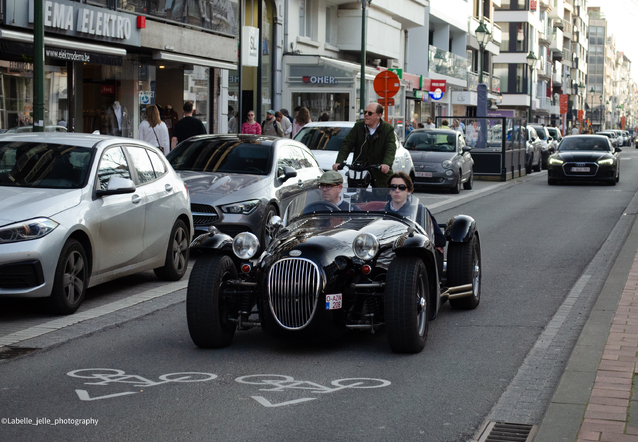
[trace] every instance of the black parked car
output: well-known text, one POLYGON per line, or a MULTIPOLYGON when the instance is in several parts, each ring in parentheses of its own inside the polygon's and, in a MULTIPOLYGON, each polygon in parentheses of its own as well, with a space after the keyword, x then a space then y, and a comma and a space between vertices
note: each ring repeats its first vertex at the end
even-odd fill
POLYGON ((350 329, 373 331, 384 325, 391 350, 396 352, 413 353, 421 351, 425 344, 429 321, 435 319, 440 306, 448 299, 453 308, 474 309, 480 302, 481 258, 479 235, 475 220, 462 214, 449 219, 443 227, 447 238, 447 262, 435 251, 432 218, 414 195, 409 196, 409 211, 403 216, 388 209, 389 189, 348 190, 343 189, 342 199, 350 204, 350 211, 340 211, 338 207, 321 200, 316 190, 301 194, 289 204, 283 219, 275 218, 268 225, 272 240, 264 252, 258 256, 260 246, 257 237, 250 233, 240 233, 234 239, 213 229, 193 242, 191 251, 203 254, 194 265, 187 289, 187 321, 192 340, 198 347, 217 348, 229 345, 236 331, 260 325, 267 334, 285 338, 320 339, 336 339, 350 329))
POLYGON ((548 167, 548 184, 552 185, 564 180, 597 181, 603 181, 613 185, 619 182, 620 168, 618 152, 622 152, 620 148, 612 146, 611 139, 603 135, 575 135, 564 138, 556 151, 552 148, 552 154, 549 158, 548 167))

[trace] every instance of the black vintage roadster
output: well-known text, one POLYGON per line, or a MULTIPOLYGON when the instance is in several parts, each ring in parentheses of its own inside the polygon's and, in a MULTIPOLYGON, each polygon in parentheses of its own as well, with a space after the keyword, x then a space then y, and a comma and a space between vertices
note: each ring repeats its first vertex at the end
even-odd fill
POLYGON ((190 335, 195 345, 205 348, 219 348, 229 345, 236 331, 259 326, 268 334, 280 337, 295 337, 305 339, 335 339, 349 329, 375 331, 384 325, 390 347, 394 352, 413 353, 421 351, 425 345, 429 321, 434 319, 440 306, 448 300, 452 308, 473 309, 480 303, 481 257, 479 234, 474 218, 463 215, 455 216, 442 225, 447 240, 446 261, 434 247, 433 218, 413 194, 401 215, 388 209, 388 189, 344 190, 339 207, 321 200, 317 191, 304 192, 291 202, 282 219, 276 216, 267 226, 272 240, 263 252, 256 235, 241 232, 234 239, 211 228, 211 232, 197 237, 191 246, 192 254, 200 253, 190 276, 187 293, 187 318, 190 335))

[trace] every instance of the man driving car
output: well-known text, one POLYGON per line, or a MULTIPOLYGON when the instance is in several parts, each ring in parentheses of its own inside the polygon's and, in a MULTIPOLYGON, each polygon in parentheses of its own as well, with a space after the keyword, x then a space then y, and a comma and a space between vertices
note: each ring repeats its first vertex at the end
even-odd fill
POLYGON ((321 197, 324 202, 330 203, 336 205, 341 211, 350 211, 350 204, 342 199, 341 194, 343 187, 343 178, 340 173, 332 170, 330 170, 323 173, 319 180, 319 186, 321 197))

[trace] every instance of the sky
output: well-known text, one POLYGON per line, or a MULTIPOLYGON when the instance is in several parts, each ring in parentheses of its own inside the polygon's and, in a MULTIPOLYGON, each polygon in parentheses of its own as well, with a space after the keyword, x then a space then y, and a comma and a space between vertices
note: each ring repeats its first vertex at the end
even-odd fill
POLYGON ((631 77, 638 82, 638 47, 636 33, 638 29, 638 0, 587 0, 587 6, 600 6, 601 10, 608 22, 608 34, 614 34, 616 45, 616 50, 624 52, 627 57, 632 61, 632 70, 631 77))

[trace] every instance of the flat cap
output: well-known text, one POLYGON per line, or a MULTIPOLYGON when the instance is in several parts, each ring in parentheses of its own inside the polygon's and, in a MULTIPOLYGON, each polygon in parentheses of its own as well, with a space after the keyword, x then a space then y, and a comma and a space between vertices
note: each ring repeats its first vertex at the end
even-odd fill
POLYGON ((343 184, 343 179, 342 175, 338 172, 333 170, 329 170, 325 172, 324 172, 320 178, 319 180, 319 184, 343 184))

